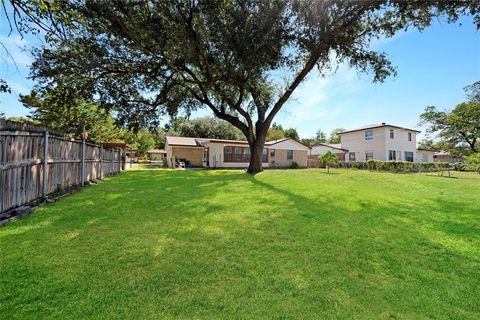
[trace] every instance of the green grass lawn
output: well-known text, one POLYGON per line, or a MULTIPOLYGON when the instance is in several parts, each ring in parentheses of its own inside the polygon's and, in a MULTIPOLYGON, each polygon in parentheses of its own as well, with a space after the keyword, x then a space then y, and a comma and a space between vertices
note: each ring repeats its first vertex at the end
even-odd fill
POLYGON ((270 170, 252 177, 240 171, 172 171, 160 169, 148 169, 125 172, 37 210, 30 216, 0 228, 0 319, 24 318, 170 319, 255 318, 290 319, 432 319, 480 319, 480 174, 455 173, 456 179, 432 176, 333 169, 330 175, 319 169, 299 170, 270 170))

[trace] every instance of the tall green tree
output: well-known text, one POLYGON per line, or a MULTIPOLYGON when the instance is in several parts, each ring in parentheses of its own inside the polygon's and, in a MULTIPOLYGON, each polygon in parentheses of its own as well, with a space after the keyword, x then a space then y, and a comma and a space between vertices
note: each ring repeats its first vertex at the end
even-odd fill
POLYGON ((28 95, 21 95, 20 100, 24 106, 31 110, 30 118, 37 123, 49 128, 60 130, 77 138, 82 136, 83 128, 89 133, 89 140, 97 143, 108 142, 121 141, 121 131, 116 124, 112 116, 104 109, 97 104, 92 102, 86 101, 72 93, 67 94, 60 88, 44 90, 43 94, 33 91, 28 95))
POLYGON ((329 136, 328 141, 329 143, 333 144, 337 144, 341 142, 341 139, 339 133, 347 130, 343 128, 337 128, 333 130, 332 130, 329 136))
POLYGON ((101 101, 101 105, 115 109, 121 120, 135 123, 157 117, 159 112, 173 113, 180 108, 189 111, 202 107, 209 108, 215 116, 232 124, 245 135, 251 150, 251 160, 247 171, 253 174, 262 170, 262 152, 269 128, 275 117, 297 88, 311 71, 317 69, 324 74, 340 63, 373 75, 373 81, 380 82, 397 73, 385 53, 370 49, 371 39, 394 36, 397 32, 412 28, 423 30, 435 17, 444 16, 449 23, 455 21, 464 14, 473 14, 478 27, 480 23, 478 3, 474 1, 407 1, 385 0, 358 1, 298 0, 251 0, 231 1, 217 0, 203 1, 197 0, 145 1, 106 1, 80 0, 66 3, 66 11, 80 15, 71 20, 65 40, 58 38, 38 53, 33 68, 33 75, 45 87, 54 86, 59 74, 70 80, 69 86, 74 90, 101 101), (287 84, 276 81, 271 74, 281 71, 291 81, 287 84))
POLYGON ((244 139, 244 137, 240 130, 232 126, 228 123, 222 120, 209 117, 201 117, 188 120, 182 121, 176 130, 180 136, 195 137, 204 138, 223 139, 240 140, 244 139))
POLYGON ((424 113, 420 115, 421 124, 428 124, 428 132, 437 134, 440 139, 442 145, 445 149, 454 153, 475 153, 480 151, 480 100, 477 99, 480 97, 480 82, 477 82, 472 85, 465 87, 466 95, 471 100, 459 104, 449 112, 448 110, 442 111, 438 110, 433 105, 426 108, 424 113))
POLYGON ((290 139, 300 140, 299 134, 295 128, 289 128, 284 131, 284 133, 286 138, 292 138, 290 139))
POLYGON ((316 133, 314 139, 316 144, 317 143, 325 143, 327 141, 327 137, 325 132, 320 129, 318 129, 316 133))
POLYGON ((156 143, 154 134, 145 128, 142 128, 136 131, 132 130, 124 130, 122 133, 122 137, 124 141, 128 144, 135 150, 142 155, 146 155, 148 150, 156 147, 156 143))

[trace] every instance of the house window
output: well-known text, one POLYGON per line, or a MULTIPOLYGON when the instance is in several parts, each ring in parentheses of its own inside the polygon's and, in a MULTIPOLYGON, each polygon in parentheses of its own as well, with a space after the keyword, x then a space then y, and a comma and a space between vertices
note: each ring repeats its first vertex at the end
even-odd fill
POLYGON ((373 152, 366 152, 366 161, 371 160, 369 159, 373 159, 373 152))
POLYGON ((271 157, 275 157, 275 149, 270 149, 270 155, 271 157))
POLYGON ((405 152, 405 161, 412 162, 414 161, 413 156, 413 152, 405 152))
POLYGON ((394 129, 390 129, 389 133, 390 135, 390 139, 394 139, 394 129))
POLYGON ((293 150, 287 150, 287 160, 293 160, 293 150))
POLYGON ((355 161, 355 152, 349 152, 349 161, 355 161))
POLYGON ((234 161, 239 162, 243 161, 242 160, 243 148, 241 147, 235 147, 234 150, 234 161))
POLYGON ((365 133, 365 140, 372 140, 373 138, 373 130, 366 130, 365 133))
POLYGON ((233 152, 232 147, 227 146, 227 147, 224 148, 224 158, 225 162, 232 162, 233 160, 233 152))
POLYGON ((389 150, 389 161, 393 161, 396 160, 396 151, 392 150, 389 150))
POLYGON ((250 148, 242 148, 243 150, 243 159, 244 161, 248 161, 249 163, 250 159, 250 148))
POLYGON ((267 162, 268 150, 269 149, 264 148, 262 152, 262 162, 267 162))
POLYGON ((408 141, 412 141, 412 134, 410 131, 408 134, 408 141))
POLYGON ((224 149, 224 161, 227 162, 249 162, 251 157, 250 147, 239 147, 225 146, 224 149))

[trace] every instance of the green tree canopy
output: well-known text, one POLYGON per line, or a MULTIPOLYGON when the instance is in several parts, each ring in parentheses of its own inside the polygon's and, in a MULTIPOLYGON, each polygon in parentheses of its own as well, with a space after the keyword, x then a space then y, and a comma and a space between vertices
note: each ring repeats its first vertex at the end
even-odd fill
POLYGON ((295 128, 289 128, 284 131, 284 133, 286 138, 291 138, 296 140, 300 140, 299 134, 295 128))
POLYGON ((208 107, 215 116, 228 122, 239 129, 245 136, 251 147, 251 159, 248 172, 254 173, 262 170, 261 161, 263 147, 270 124, 298 86, 312 70, 317 69, 324 75, 340 63, 373 75, 373 80, 379 82, 396 73, 386 54, 370 49, 371 40, 381 37, 392 37, 397 31, 412 28, 423 30, 437 16, 445 16, 448 22, 456 21, 463 14, 473 14, 478 27, 480 23, 478 3, 471 1, 405 1, 383 0, 360 1, 284 0, 201 1, 191 0, 154 1, 147 3, 140 1, 58 1, 62 15, 57 18, 54 14, 54 26, 60 25, 58 38, 52 35, 50 45, 37 52, 37 58, 33 65, 33 74, 43 87, 55 86, 58 79, 66 80, 71 89, 84 95, 87 100, 96 98, 103 107, 114 109, 120 120, 138 126, 145 125, 163 113, 175 113, 178 109, 191 110, 201 107, 208 107), (278 83, 270 76, 277 71, 284 73, 288 83, 278 83), (72 19, 63 19, 70 14, 72 19))
POLYGON ((46 127, 60 130, 77 138, 82 136, 83 128, 89 133, 89 140, 99 143, 104 142, 112 142, 121 141, 121 131, 117 126, 113 118, 105 109, 101 108, 95 103, 86 101, 72 93, 67 95, 58 88, 45 90, 40 94, 35 91, 28 95, 21 95, 20 99, 24 106, 32 110, 30 118, 36 122, 46 127))
POLYGON ((343 128, 337 128, 333 130, 332 130, 328 139, 328 143, 335 144, 340 143, 341 141, 339 133, 347 130, 343 128))
POLYGON ((442 146, 447 150, 456 153, 474 153, 480 151, 480 101, 477 100, 480 95, 480 81, 464 88, 470 101, 458 104, 453 110, 438 111, 436 107, 432 106, 427 107, 420 117, 422 124, 429 124, 428 132, 438 134, 442 146))
POLYGON ((201 117, 183 121, 179 125, 177 131, 180 136, 194 137, 205 138, 222 139, 241 140, 245 138, 241 131, 231 125, 225 121, 218 119, 210 117, 201 117))

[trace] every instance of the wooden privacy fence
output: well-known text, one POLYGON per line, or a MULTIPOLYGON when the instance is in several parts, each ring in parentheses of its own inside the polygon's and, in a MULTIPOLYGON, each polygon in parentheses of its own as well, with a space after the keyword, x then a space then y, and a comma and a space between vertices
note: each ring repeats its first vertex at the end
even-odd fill
POLYGON ((117 173, 121 170, 121 149, 105 148, 101 145, 70 139, 59 132, 29 124, 0 120, 0 213, 26 204, 40 197, 45 196, 54 192, 67 189, 117 173))

